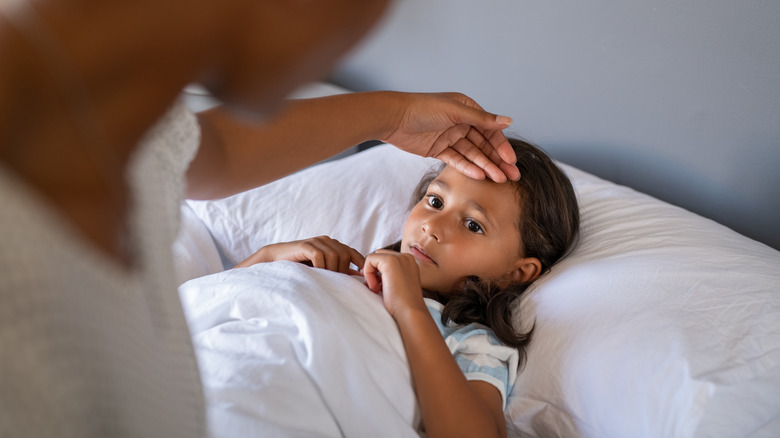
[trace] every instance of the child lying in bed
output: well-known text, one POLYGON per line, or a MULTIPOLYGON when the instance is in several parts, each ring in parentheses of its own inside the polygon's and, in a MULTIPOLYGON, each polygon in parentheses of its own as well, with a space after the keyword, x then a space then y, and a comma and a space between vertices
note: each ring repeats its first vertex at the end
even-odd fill
POLYGON ((507 436, 503 409, 515 380, 517 370, 524 360, 524 348, 530 340, 531 333, 518 333, 514 327, 512 305, 528 286, 570 250, 579 230, 579 212, 575 194, 569 180, 544 152, 524 141, 509 139, 517 155, 520 181, 499 184, 486 180, 473 180, 448 167, 424 177, 416 193, 416 202, 405 224, 402 240, 388 249, 381 249, 364 258, 358 251, 325 236, 305 240, 265 246, 236 267, 278 260, 291 260, 309 263, 315 267, 351 274, 362 274, 371 290, 382 295, 384 304, 398 325, 407 354, 427 436, 507 436), (361 272, 350 269, 351 264, 361 268, 361 272))

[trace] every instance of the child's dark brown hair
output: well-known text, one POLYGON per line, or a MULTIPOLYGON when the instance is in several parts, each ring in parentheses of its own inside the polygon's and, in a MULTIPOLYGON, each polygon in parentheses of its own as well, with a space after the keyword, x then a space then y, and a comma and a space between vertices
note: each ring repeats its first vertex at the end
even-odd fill
MULTIPOLYGON (((524 257, 536 257, 541 263, 543 273, 549 271, 552 266, 571 250, 577 239, 580 220, 577 198, 569 179, 544 151, 526 141, 509 138, 510 142, 517 156, 517 166, 521 174, 520 180, 511 182, 516 188, 520 202, 520 215, 518 223, 524 257)), ((525 333, 518 332, 513 325, 513 304, 532 282, 499 285, 493 281, 469 276, 458 290, 446 297, 438 297, 444 305, 442 323, 453 322, 457 324, 481 323, 491 328, 503 344, 519 349, 522 363, 525 359, 525 348, 530 341, 533 329, 525 333)), ((424 176, 414 194, 413 205, 425 196, 428 186, 441 172, 441 168, 424 176)), ((399 242, 388 248, 400 250, 399 242)))

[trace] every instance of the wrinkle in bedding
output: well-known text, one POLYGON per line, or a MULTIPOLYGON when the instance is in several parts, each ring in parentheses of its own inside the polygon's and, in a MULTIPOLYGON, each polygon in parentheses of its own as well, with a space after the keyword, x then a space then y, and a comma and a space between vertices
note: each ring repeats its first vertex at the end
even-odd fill
POLYGON ((403 345, 395 323, 385 309, 380 298, 372 293, 356 278, 291 262, 274 262, 225 272, 189 281, 180 287, 180 295, 185 308, 203 378, 208 407, 209 427, 217 437, 236 437, 252 434, 263 436, 382 436, 393 437, 418 436, 419 416, 403 345))

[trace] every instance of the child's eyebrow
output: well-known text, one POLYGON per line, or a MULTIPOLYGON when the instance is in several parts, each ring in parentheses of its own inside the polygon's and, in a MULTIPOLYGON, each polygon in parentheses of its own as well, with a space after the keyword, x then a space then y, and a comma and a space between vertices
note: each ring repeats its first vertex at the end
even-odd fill
POLYGON ((437 179, 434 179, 430 184, 430 186, 435 186, 433 185, 439 186, 442 190, 446 192, 449 191, 449 187, 447 183, 441 180, 437 179))
POLYGON ((492 218, 492 217, 484 207, 474 200, 470 200, 466 203, 472 208, 478 211, 478 212, 484 219, 487 223, 488 226, 492 229, 494 224, 492 218))

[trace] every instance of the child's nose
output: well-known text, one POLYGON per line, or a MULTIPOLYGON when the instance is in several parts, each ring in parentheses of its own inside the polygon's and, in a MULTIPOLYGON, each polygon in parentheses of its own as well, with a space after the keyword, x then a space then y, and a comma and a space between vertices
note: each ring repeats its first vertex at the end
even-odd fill
POLYGON ((432 218, 422 223, 422 231, 433 238, 438 242, 441 242, 444 237, 444 227, 441 222, 441 218, 432 218))

